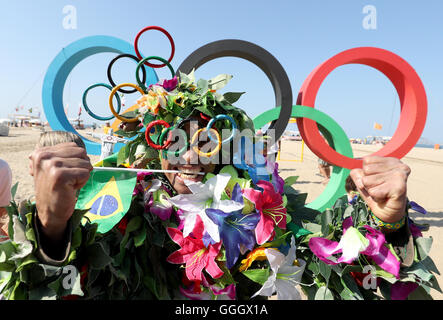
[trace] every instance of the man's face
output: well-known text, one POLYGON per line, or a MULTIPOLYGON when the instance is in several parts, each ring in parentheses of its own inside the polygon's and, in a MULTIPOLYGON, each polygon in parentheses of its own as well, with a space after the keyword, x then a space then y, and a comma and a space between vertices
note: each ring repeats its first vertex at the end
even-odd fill
MULTIPOLYGON (((187 151, 178 158, 176 158, 169 160, 161 157, 161 165, 163 170, 174 170, 183 171, 180 173, 165 173, 173 188, 180 194, 187 194, 191 192, 185 183, 185 180, 196 182, 201 182, 205 175, 199 175, 196 173, 206 173, 214 171, 216 164, 206 161, 201 162, 201 157, 194 151, 192 147, 188 147, 187 151)), ((192 121, 184 124, 182 128, 186 133, 189 140, 199 128, 197 121, 192 121)), ((190 140, 188 144, 191 144, 190 140)))

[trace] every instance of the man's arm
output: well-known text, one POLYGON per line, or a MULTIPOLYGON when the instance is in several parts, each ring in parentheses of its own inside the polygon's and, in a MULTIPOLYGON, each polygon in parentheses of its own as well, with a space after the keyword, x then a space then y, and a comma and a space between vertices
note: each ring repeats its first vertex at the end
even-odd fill
POLYGON ((92 167, 89 158, 86 153, 85 149, 79 147, 74 143, 64 143, 58 145, 36 149, 30 156, 30 173, 34 178, 37 215, 36 213, 37 226, 41 234, 45 246, 53 247, 47 250, 50 252, 58 246, 66 236, 66 231, 69 220, 73 213, 77 199, 76 195, 78 190, 84 186, 88 180, 92 167))
MULTIPOLYGON (((365 201, 375 216, 380 220, 386 223, 396 223, 403 220, 406 214, 407 194, 407 180, 411 170, 409 167, 396 158, 390 158, 374 156, 363 157, 363 165, 362 169, 353 169, 350 174, 361 196, 365 201)), ((384 230, 385 234, 391 232, 391 230, 384 230)))

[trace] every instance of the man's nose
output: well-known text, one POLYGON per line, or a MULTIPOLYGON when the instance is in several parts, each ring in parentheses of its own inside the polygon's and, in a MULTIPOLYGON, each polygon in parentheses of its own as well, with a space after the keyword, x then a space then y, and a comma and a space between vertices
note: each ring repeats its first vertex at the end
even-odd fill
POLYGON ((191 145, 183 155, 182 157, 186 165, 187 164, 198 164, 198 154, 194 151, 192 146, 191 145))

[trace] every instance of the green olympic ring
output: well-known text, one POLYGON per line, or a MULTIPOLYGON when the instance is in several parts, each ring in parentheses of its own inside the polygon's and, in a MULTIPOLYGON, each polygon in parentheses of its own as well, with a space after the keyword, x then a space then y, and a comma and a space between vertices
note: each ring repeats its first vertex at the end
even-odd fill
POLYGON ((140 78, 139 73, 140 68, 144 65, 145 62, 152 59, 161 61, 162 62, 168 67, 171 73, 173 79, 174 75, 175 77, 175 72, 173 68, 169 62, 163 58, 162 57, 154 56, 150 56, 141 60, 138 64, 136 68, 136 80, 139 86, 140 86, 146 93, 147 89, 146 85, 142 82, 140 78))
MULTIPOLYGON (((336 151, 345 156, 353 158, 353 152, 348 138, 346 134, 336 121, 324 113, 313 108, 299 105, 296 105, 292 107, 291 117, 302 118, 307 118, 316 121, 320 130, 328 141, 329 145, 334 146, 336 151)), ((347 193, 344 187, 347 178, 351 170, 333 165, 333 169, 330 180, 323 192, 312 202, 305 206, 322 212, 326 209, 332 207, 337 199, 347 193)), ((254 127, 259 128, 263 127, 264 125, 277 119, 280 114, 280 106, 264 112, 253 119, 254 127)))
POLYGON ((183 138, 184 136, 185 144, 180 150, 174 151, 169 151, 169 146, 170 148, 171 144, 166 148, 162 150, 162 157, 166 159, 168 159, 168 157, 174 156, 177 158, 186 152, 189 146, 188 138, 184 130, 178 128, 174 127, 165 128, 161 133, 159 137, 159 144, 162 145, 167 134, 173 130, 178 129, 178 132, 183 138))

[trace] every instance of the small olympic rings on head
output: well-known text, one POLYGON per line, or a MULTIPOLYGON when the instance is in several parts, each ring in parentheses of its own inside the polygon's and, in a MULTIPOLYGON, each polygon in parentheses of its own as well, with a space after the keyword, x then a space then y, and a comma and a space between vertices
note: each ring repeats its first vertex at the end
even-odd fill
MULTIPOLYGON (((155 120, 148 124, 146 128, 145 134, 145 138, 148 145, 157 150, 159 150, 167 148, 170 145, 171 141, 169 136, 165 143, 161 145, 158 145, 153 142, 150 136, 150 132, 153 127, 158 125, 162 125, 166 127, 167 129, 170 128, 170 124, 163 120, 155 120)), ((162 138, 158 140, 162 141, 162 138)))
POLYGON ((120 116, 114 109, 113 102, 113 97, 120 88, 123 87, 127 86, 132 87, 138 91, 143 95, 145 94, 143 90, 138 86, 134 84, 130 83, 123 83, 113 88, 110 95, 109 100, 109 104, 111 111, 115 117, 123 122, 127 122, 130 123, 139 121, 138 117, 132 118, 128 118, 120 116))
POLYGON ((175 45, 173 39, 169 33, 164 29, 160 27, 156 26, 148 26, 141 30, 137 35, 134 42, 134 46, 137 57, 142 60, 143 59, 145 65, 150 67, 153 68, 161 68, 165 66, 167 64, 152 64, 148 62, 145 62, 139 51, 138 44, 139 39, 141 35, 145 32, 149 30, 157 30, 165 34, 168 38, 170 42, 171 46, 171 54, 168 60, 169 64, 171 62, 174 56, 175 52, 175 45))
POLYGON ((145 81, 146 80, 140 80, 139 74, 139 70, 143 65, 146 61, 153 59, 158 60, 165 63, 161 66, 165 66, 166 65, 169 69, 173 79, 175 75, 175 71, 174 70, 168 61, 160 57, 156 56, 150 56, 145 58, 140 61, 139 62, 136 69, 136 79, 139 86, 146 90, 145 81))
POLYGON ((218 137, 216 141, 211 134, 210 130, 216 121, 223 120, 229 120, 230 123, 232 128, 231 135, 220 143, 224 144, 230 142, 234 137, 237 131, 237 126, 235 120, 231 117, 227 115, 223 114, 219 114, 210 120, 206 128, 206 129, 210 131, 208 135, 212 142, 219 142, 220 138, 218 137))
POLYGON ((208 132, 213 131, 215 134, 217 138, 217 145, 215 149, 210 152, 206 153, 201 151, 198 147, 198 143, 194 142, 197 140, 200 133, 209 129, 205 128, 201 128, 195 132, 191 140, 191 145, 194 151, 195 152, 200 156, 209 158, 213 156, 219 152, 221 148, 222 143, 220 135, 216 129, 214 129, 210 128, 208 132))
MULTIPOLYGON (((111 72, 113 64, 118 60, 122 58, 130 58, 134 60, 138 63, 140 60, 136 56, 129 54, 120 54, 112 60, 108 66, 107 72, 107 76, 109 81, 113 88, 114 86, 115 88, 116 84, 112 78, 111 72)), ((141 82, 146 84, 147 76, 147 75, 145 67, 143 65, 142 72, 142 78, 141 82)), ((129 94, 134 93, 138 90, 134 89, 132 90, 119 89, 118 92, 129 94)))
POLYGON ((159 139, 159 143, 164 146, 163 142, 167 134, 169 134, 168 138, 166 142, 167 144, 168 142, 168 147, 163 149, 163 157, 167 159, 169 156, 173 156, 178 157, 186 152, 189 146, 188 138, 185 131, 179 128, 175 127, 167 127, 166 129, 162 131, 160 136, 159 139), (170 151, 169 149, 171 146, 172 140, 171 136, 175 129, 184 139, 185 143, 183 147, 179 150, 175 151, 170 151))
MULTIPOLYGON (((114 118, 114 116, 105 117, 99 116, 95 114, 90 110, 86 100, 88 92, 92 89, 96 87, 103 87, 108 88, 112 93, 113 88, 110 85, 102 83, 98 83, 93 85, 92 85, 86 89, 83 95, 82 99, 83 105, 86 111, 89 115, 95 119, 105 121, 110 120, 114 118)), ((119 96, 118 94, 114 96, 116 96, 117 102, 118 104, 116 113, 119 113, 121 108, 121 101, 119 96)), ((111 101, 112 99, 113 94, 111 95, 111 101)))

